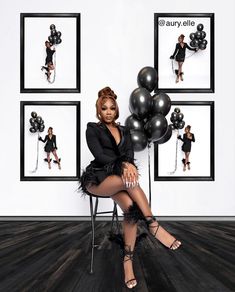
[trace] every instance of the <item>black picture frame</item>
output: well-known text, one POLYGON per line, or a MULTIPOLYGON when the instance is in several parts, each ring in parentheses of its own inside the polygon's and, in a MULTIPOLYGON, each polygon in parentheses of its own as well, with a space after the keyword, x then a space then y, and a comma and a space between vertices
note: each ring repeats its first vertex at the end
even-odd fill
MULTIPOLYGON (((214 181, 215 179, 215 147, 214 143, 215 135, 215 113, 215 102, 213 101, 171 101, 172 107, 177 106, 196 106, 198 107, 203 106, 207 106, 209 107, 210 117, 209 119, 210 121, 210 162, 209 166, 210 170, 210 174, 206 176, 170 176, 172 175, 166 176, 160 176, 159 173, 159 145, 155 143, 154 144, 154 180, 157 181, 214 181)), ((197 136, 195 139, 197 143, 197 136)), ((201 162, 202 166, 203 168, 203 162, 201 162)))
MULTIPOLYGON (((160 91, 158 90, 164 91, 170 93, 215 93, 215 87, 214 56, 214 43, 215 45, 214 36, 214 13, 154 13, 154 67, 159 72, 159 76, 155 90, 155 92, 160 91), (159 26, 163 27, 168 22, 163 23, 161 18, 165 18, 167 19, 172 17, 178 19, 187 18, 192 20, 196 18, 209 18, 210 28, 210 37, 207 42, 210 42, 210 55, 209 59, 210 63, 210 68, 208 71, 208 75, 210 75, 210 79, 208 87, 202 88, 194 86, 186 88, 180 88, 173 87, 173 82, 171 86, 165 86, 161 87, 160 83, 161 77, 161 69, 159 66, 160 57, 159 55, 160 51, 164 51, 169 44, 169 40, 164 43, 164 48, 160 49, 159 46, 159 26)), ((173 67, 173 60, 171 65, 169 65, 169 71, 175 71, 173 67)), ((191 30, 197 30, 196 26, 191 30)), ((174 47, 172 47, 172 54, 174 50, 174 47)), ((174 73, 171 73, 173 77, 174 73)), ((182 82, 177 84, 183 84, 182 82)))
POLYGON ((81 28, 80 13, 21 13, 20 16, 20 92, 23 93, 81 93, 81 58, 80 54, 81 48, 81 31, 80 33, 81 28), (52 19, 54 18, 57 20, 61 18, 74 18, 76 22, 75 27, 76 32, 74 36, 76 39, 75 51, 76 59, 76 69, 74 70, 76 75, 74 78, 76 84, 74 87, 56 88, 51 88, 48 86, 47 88, 41 87, 36 88, 34 87, 26 87, 25 84, 26 79, 25 76, 25 43, 26 39, 25 34, 25 20, 29 19, 31 18, 43 18, 41 19, 48 18, 52 19))
MULTIPOLYGON (((77 181, 80 176, 80 130, 81 132, 80 126, 81 122, 80 121, 80 101, 21 101, 20 104, 20 180, 23 181, 77 181), (75 122, 72 126, 74 130, 75 136, 74 140, 76 144, 75 149, 73 152, 76 156, 71 159, 67 164, 74 163, 73 166, 75 170, 75 175, 52 175, 54 176, 46 175, 41 175, 37 176, 31 175, 25 175, 25 131, 27 126, 28 128, 30 124, 26 125, 25 122, 27 117, 25 115, 26 107, 28 106, 37 108, 37 106, 49 107, 48 108, 50 111, 52 106, 60 106, 64 107, 60 110, 66 111, 66 107, 75 107, 74 111, 76 116, 75 122)), ((39 133, 44 136, 47 132, 47 127, 50 125, 46 125, 44 133, 39 133)), ((66 123, 66 121, 62 120, 61 123, 66 123)), ((52 154, 50 158, 55 159, 52 154)), ((63 156, 61 165, 63 166, 63 156)), ((62 118, 58 116, 58 120, 62 118)), ((35 137, 35 141, 37 141, 37 137, 35 137)), ((36 165, 33 162, 32 165, 36 165)), ((68 151, 71 149, 69 147, 68 151)), ((58 144, 58 137, 57 142, 58 144)))

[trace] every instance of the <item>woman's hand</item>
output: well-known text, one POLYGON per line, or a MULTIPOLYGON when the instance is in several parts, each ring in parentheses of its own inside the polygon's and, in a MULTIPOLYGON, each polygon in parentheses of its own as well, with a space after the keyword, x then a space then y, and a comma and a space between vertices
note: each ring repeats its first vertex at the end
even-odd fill
POLYGON ((138 179, 138 173, 137 169, 133 164, 126 162, 124 162, 123 165, 123 171, 122 178, 123 182, 127 188, 129 187, 133 187, 132 188, 139 184, 138 179))

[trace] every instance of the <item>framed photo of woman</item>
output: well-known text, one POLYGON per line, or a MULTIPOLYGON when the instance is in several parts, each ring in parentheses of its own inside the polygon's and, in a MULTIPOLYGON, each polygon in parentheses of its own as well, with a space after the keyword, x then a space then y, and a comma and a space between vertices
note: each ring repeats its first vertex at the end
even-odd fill
POLYGON ((214 101, 172 101, 171 110, 166 117, 168 121, 168 124, 174 126, 170 140, 163 144, 159 144, 154 143, 154 179, 162 181, 185 181, 214 181, 214 101), (179 116, 180 121, 174 121, 174 116, 179 116), (175 127, 174 124, 177 125, 182 125, 179 127, 175 127))
POLYGON ((21 13, 20 18, 20 27, 21 31, 20 40, 21 72, 20 79, 20 89, 21 93, 80 93, 80 87, 80 13, 21 13))
POLYGON ((155 68, 158 72, 158 83, 156 89, 172 93, 184 92, 191 93, 214 93, 214 87, 214 13, 154 13, 154 64, 155 68))
POLYGON ((70 181, 77 180, 80 176, 80 101, 21 101, 20 106, 21 121, 20 122, 20 151, 21 155, 20 168, 20 179, 23 181, 60 181, 66 180, 70 181))

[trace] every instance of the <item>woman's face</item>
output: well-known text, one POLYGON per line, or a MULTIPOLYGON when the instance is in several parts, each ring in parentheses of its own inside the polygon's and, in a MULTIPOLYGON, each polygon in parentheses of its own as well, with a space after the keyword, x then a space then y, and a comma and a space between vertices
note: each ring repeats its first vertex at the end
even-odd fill
POLYGON ((48 134, 52 134, 53 130, 52 132, 52 129, 48 129, 48 134))
POLYGON ((115 120, 116 114, 116 108, 115 103, 111 100, 113 99, 107 99, 103 105, 101 106, 100 117, 101 115, 101 120, 105 122, 106 123, 111 123, 115 120))
POLYGON ((185 133, 188 133, 189 132, 189 128, 186 127, 185 129, 185 133))
POLYGON ((183 38, 181 37, 179 37, 178 40, 179 42, 183 42, 183 38))

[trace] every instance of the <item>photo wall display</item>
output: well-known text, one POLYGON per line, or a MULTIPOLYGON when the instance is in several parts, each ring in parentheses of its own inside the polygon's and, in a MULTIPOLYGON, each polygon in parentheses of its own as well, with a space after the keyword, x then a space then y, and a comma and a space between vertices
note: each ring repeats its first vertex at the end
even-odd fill
POLYGON ((156 90, 161 90, 170 93, 214 93, 214 13, 154 13, 154 66, 158 73, 159 78, 156 90))
POLYGON ((172 101, 171 110, 166 117, 169 123, 175 128, 169 141, 161 145, 154 143, 154 180, 159 181, 214 181, 214 101, 172 101))
POLYGON ((81 79, 80 72, 80 13, 21 13, 20 18, 20 43, 21 55, 20 70, 21 74, 20 79, 20 93, 80 93, 80 83, 81 79))
POLYGON ((77 180, 80 176, 80 101, 21 101, 20 106, 20 114, 21 118, 20 125, 20 152, 21 156, 20 165, 20 177, 21 181, 52 181, 65 180, 72 181, 77 180))

